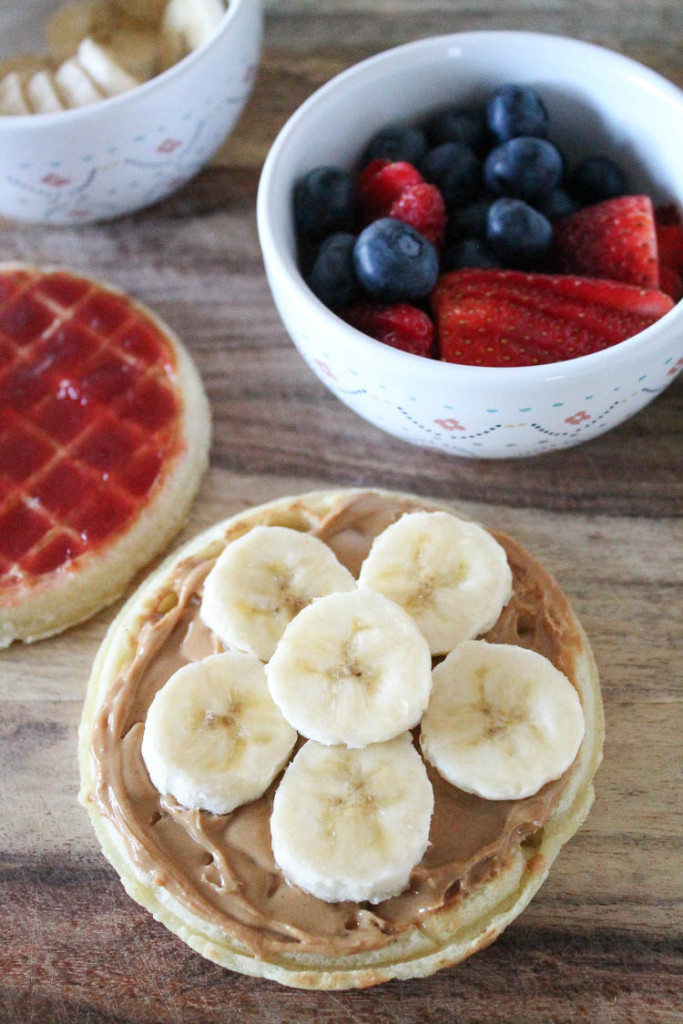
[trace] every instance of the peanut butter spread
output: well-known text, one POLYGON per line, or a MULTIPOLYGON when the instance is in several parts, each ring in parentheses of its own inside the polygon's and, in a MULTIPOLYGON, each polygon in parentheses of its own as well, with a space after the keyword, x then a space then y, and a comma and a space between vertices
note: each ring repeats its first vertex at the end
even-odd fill
MULTIPOLYGON (((413 871, 408 890, 379 904, 326 903, 285 882, 271 853, 269 821, 277 780, 263 797, 224 816, 184 808, 153 789, 140 754, 145 715, 155 693, 179 667, 222 649, 198 617, 203 582, 219 551, 178 564, 171 587, 157 596, 135 640, 134 655, 99 708, 90 745, 96 778, 91 798, 120 833, 134 862, 187 909, 240 943, 255 956, 270 956, 295 944, 304 952, 337 955, 378 948, 442 908, 452 906, 466 891, 495 874, 520 842, 534 843, 558 799, 565 779, 549 783, 533 797, 514 801, 487 801, 455 789, 429 768, 436 800, 427 852, 413 871)), ((572 680, 581 640, 563 593, 547 572, 521 547, 505 536, 495 535, 506 551, 514 579, 514 595, 485 639, 529 647, 545 655, 572 680)), ((423 507, 402 499, 366 492, 352 495, 321 520, 302 508, 297 525, 320 536, 355 575, 375 536, 403 513, 423 507)), ((290 516, 272 523, 292 526, 298 513, 290 516)))

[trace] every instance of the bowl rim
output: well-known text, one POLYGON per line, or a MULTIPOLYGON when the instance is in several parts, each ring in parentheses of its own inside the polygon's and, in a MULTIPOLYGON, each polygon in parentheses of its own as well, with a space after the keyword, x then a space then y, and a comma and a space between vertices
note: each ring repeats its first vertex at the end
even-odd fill
POLYGON ((136 102, 145 96, 163 87, 177 77, 182 76, 189 67, 201 59, 206 52, 220 45, 220 41, 240 16, 243 9, 253 6, 257 10, 262 11, 262 0, 226 0, 227 5, 220 24, 214 33, 199 47, 165 70, 136 86, 121 93, 101 99, 95 103, 54 112, 22 114, 0 117, 0 136, 5 129, 29 132, 41 128, 64 124, 88 116, 95 110, 99 113, 105 108, 109 110, 130 102, 132 97, 136 102))
POLYGON ((475 30, 431 36, 401 44, 367 57, 340 72, 313 92, 294 112, 282 126, 268 153, 261 172, 257 195, 257 227, 266 269, 270 266, 286 276, 299 301, 310 304, 318 318, 326 320, 332 332, 350 334, 359 348, 365 348, 400 366, 402 361, 415 374, 422 376, 438 363, 441 373, 482 379, 486 375, 490 384, 495 375, 501 384, 516 382, 523 376, 537 382, 577 376, 602 369, 616 358, 627 356, 650 343, 653 332, 680 320, 683 335, 683 300, 678 301, 671 309, 651 325, 621 342, 594 353, 549 363, 520 367, 487 367, 433 360, 395 349, 372 338, 348 324, 320 301, 308 287, 278 225, 283 213, 271 200, 272 186, 278 175, 278 166, 290 137, 310 113, 345 88, 348 81, 360 78, 384 64, 397 63, 408 51, 415 53, 449 45, 496 40, 502 45, 514 41, 528 45, 548 43, 595 53, 654 86, 683 110, 683 91, 658 72, 624 54, 585 40, 551 33, 510 30, 475 30))

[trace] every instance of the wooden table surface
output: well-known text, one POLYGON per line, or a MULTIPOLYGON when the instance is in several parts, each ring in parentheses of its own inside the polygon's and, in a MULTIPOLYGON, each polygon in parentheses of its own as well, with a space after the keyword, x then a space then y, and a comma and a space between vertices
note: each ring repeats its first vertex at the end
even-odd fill
POLYGON ((366 992, 319 994, 289 990, 224 971, 194 954, 128 898, 101 853, 77 799, 76 733, 89 668, 113 609, 55 639, 3 652, 0 661, 0 1018, 4 1022, 195 1024, 238 1020, 247 1024, 406 1022, 477 1024, 501 1022, 683 1022, 683 852, 681 651, 676 649, 681 632, 683 378, 629 423, 582 447, 521 461, 462 460, 417 449, 391 439, 347 410, 313 377, 288 340, 271 301, 260 258, 254 212, 258 175, 265 153, 284 120, 312 90, 361 57, 419 36, 470 28, 524 28, 564 33, 602 43, 649 64, 683 86, 683 8, 679 0, 658 0, 636 5, 627 0, 511 0, 506 3, 388 0, 275 0, 268 6, 263 62, 254 96, 238 129, 212 166, 165 204, 118 222, 76 229, 2 225, 3 258, 66 264, 101 275, 151 304, 184 337, 202 372, 215 415, 212 462, 184 536, 252 503, 324 485, 382 485, 442 498, 528 544, 554 571, 574 603, 595 648, 606 705, 607 740, 594 809, 528 910, 495 945, 466 963, 421 982, 394 983, 366 992))

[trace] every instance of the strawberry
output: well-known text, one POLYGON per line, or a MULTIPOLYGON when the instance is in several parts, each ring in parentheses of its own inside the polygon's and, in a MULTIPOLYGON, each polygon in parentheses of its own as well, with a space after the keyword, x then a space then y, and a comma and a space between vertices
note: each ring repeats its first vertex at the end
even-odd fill
POLYGON ((660 265, 660 287, 663 292, 670 296, 676 303, 683 297, 683 280, 682 276, 670 267, 665 265, 660 265))
POLYGON ((657 224, 656 231, 660 264, 668 267, 677 272, 683 271, 683 226, 675 224, 657 224))
POLYGON ((679 301, 683 296, 683 227, 678 210, 673 206, 658 207, 655 212, 660 278, 660 289, 673 297, 674 301, 679 301))
POLYGON ((442 245, 447 221, 446 207, 440 191, 435 185, 424 183, 410 186, 403 191, 390 207, 389 216, 406 222, 422 234, 440 251, 442 245))
POLYGON ((644 195, 622 196, 584 207, 555 224, 553 268, 562 273, 610 279, 645 288, 657 288, 659 284, 659 269, 653 205, 649 197, 644 195))
POLYGON ((406 188, 424 183, 423 177, 413 165, 402 161, 392 162, 382 159, 374 159, 359 174, 356 183, 356 194, 362 222, 366 224, 376 219, 388 216, 392 206, 406 188))
POLYGON ((676 205, 672 204, 664 204, 660 205, 655 208, 655 220, 658 225, 676 225, 681 226, 682 222, 681 215, 676 205))
POLYGON ((568 276, 485 269, 465 269, 442 275, 431 297, 436 320, 439 357, 445 361, 487 366, 524 366, 559 361, 593 353, 617 343, 647 327, 674 306, 671 298, 656 290, 647 290, 613 281, 568 276))
POLYGON ((352 326, 375 339, 400 350, 425 357, 432 357, 434 350, 434 324, 428 315, 418 308, 406 303, 391 305, 383 305, 368 303, 348 307, 340 313, 341 318, 352 326))

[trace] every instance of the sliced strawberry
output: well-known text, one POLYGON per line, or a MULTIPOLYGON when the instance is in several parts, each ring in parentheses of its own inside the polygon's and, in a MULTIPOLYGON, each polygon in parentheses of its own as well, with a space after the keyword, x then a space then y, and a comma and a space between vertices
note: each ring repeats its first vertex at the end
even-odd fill
POLYGON ((672 307, 668 296, 655 289, 645 289, 610 280, 561 274, 553 275, 512 270, 467 268, 443 276, 449 278, 457 274, 457 287, 459 292, 485 293, 494 296, 499 293, 505 297, 518 291, 522 300, 528 300, 530 288, 533 288, 533 300, 537 305, 547 299, 554 310, 560 300, 579 303, 582 310, 590 306, 604 307, 616 313, 631 314, 654 321, 660 317, 672 307))
POLYGON ((657 288, 659 284, 659 268, 654 213, 650 197, 643 195, 629 195, 607 200, 578 210, 555 224, 553 268, 563 273, 610 279, 646 288, 657 288))
POLYGON ((407 188, 424 183, 424 179, 418 170, 411 164, 403 161, 391 162, 381 159, 377 159, 370 162, 358 175, 356 186, 357 201, 363 223, 368 223, 378 218, 388 216, 392 205, 407 188))
POLYGON ((535 365, 549 361, 543 351, 527 336, 520 337, 520 311, 512 305, 496 309, 484 299, 465 296, 448 307, 436 306, 438 358, 446 362, 493 367, 513 366, 517 367, 535 365))
POLYGON ((372 160, 361 169, 357 176, 355 185, 357 197, 362 197, 366 191, 372 188, 372 183, 376 175, 384 168, 390 165, 391 161, 381 158, 377 158, 372 160))
POLYGON ((445 361, 488 366, 522 366, 559 361, 593 353, 617 343, 649 326, 673 306, 672 298, 658 291, 649 291, 612 281, 501 270, 467 269, 442 275, 431 297, 436 320, 439 357, 445 361))
POLYGON ((341 317, 352 326, 373 338, 400 350, 425 357, 432 357, 434 353, 434 325, 430 317, 423 311, 409 304, 403 303, 387 306, 367 303, 355 305, 347 308, 340 313, 341 317))
POLYGON ((683 270, 683 227, 679 224, 657 224, 656 232, 660 265, 666 266, 679 273, 683 270))
POLYGON ((683 296, 683 279, 681 275, 666 265, 660 266, 660 286, 661 290, 672 298, 676 302, 680 301, 683 296))
POLYGON ((656 232, 659 259, 660 285, 661 290, 670 295, 676 301, 680 301, 683 296, 683 225, 679 211, 674 205, 659 207, 655 210, 656 232))
POLYGON ((445 203, 439 189, 433 184, 423 183, 407 187, 390 207, 389 216, 406 222, 426 237, 439 251, 442 246, 447 220, 445 203))
POLYGON ((673 203, 660 205, 655 208, 655 220, 658 225, 680 225, 683 223, 680 212, 677 206, 673 203))

